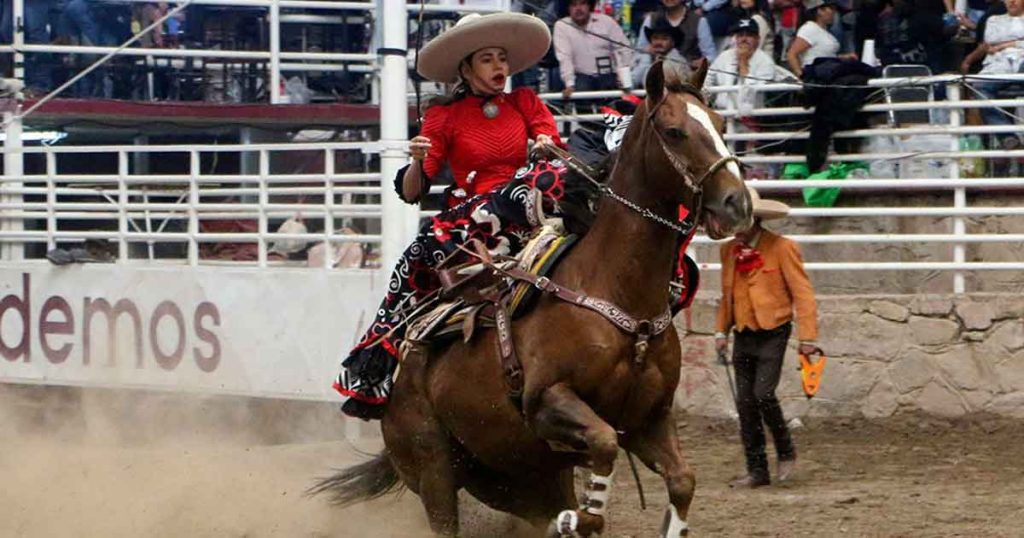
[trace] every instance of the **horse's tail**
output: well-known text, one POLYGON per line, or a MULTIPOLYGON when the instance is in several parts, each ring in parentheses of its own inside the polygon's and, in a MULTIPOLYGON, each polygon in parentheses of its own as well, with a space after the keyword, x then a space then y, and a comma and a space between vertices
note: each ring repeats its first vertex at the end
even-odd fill
POLYGON ((330 503, 340 506, 346 506, 378 498, 391 493, 396 493, 402 489, 403 485, 400 481, 398 474, 385 451, 369 461, 343 469, 331 476, 320 480, 307 491, 307 495, 330 494, 330 503))

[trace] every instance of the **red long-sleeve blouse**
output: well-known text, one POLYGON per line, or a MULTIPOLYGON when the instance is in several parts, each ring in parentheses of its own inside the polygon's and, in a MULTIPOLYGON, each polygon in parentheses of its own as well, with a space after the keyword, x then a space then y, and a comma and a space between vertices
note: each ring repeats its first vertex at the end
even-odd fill
POLYGON ((519 88, 507 94, 501 94, 490 100, 498 106, 499 112, 495 118, 486 118, 482 110, 484 98, 469 95, 450 104, 433 106, 427 110, 421 134, 431 140, 431 146, 424 161, 424 170, 428 177, 435 177, 446 162, 450 165, 456 184, 470 196, 489 192, 509 181, 517 169, 527 162, 527 138, 534 139, 541 134, 549 135, 556 144, 563 147, 552 114, 534 92, 527 88, 519 88))

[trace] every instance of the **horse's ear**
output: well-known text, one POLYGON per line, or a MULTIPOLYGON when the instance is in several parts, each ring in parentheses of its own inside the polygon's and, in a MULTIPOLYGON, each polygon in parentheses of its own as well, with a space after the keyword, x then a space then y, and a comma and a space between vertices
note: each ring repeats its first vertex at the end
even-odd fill
POLYGON ((648 110, 652 109, 662 98, 665 88, 665 78, 663 68, 663 62, 659 60, 652 64, 647 73, 645 80, 645 89, 647 93, 648 106, 648 110))
POLYGON ((692 74, 690 82, 692 86, 699 89, 703 88, 707 73, 709 68, 709 64, 707 58, 701 58, 698 67, 692 74))

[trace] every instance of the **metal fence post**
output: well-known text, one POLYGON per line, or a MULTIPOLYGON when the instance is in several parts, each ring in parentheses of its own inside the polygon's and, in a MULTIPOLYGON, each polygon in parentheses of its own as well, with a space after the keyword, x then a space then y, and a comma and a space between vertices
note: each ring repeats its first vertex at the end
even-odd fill
POLYGON ((270 58, 269 68, 270 100, 271 104, 278 104, 282 102, 280 63, 280 9, 279 0, 272 0, 270 5, 269 16, 269 36, 270 58))
MULTIPOLYGON (((0 200, 6 204, 19 204, 23 199, 21 192, 24 179, 24 161, 22 132, 22 121, 19 115, 21 107, 17 106, 13 112, 4 112, 4 146, 3 150, 4 158, 4 167, 3 171, 7 179, 0 184, 0 200), (14 195, 3 191, 15 191, 14 195)), ((2 259, 6 261, 21 260, 24 256, 24 242, 3 242, 0 251, 2 259)), ((23 231, 24 227, 22 217, 11 217, 0 218, 0 230, 11 232, 23 231)), ((7 209, 6 213, 13 214, 20 212, 15 209, 7 209)))
MULTIPOLYGON (((947 82, 947 100, 951 102, 960 103, 961 99, 960 86, 958 81, 947 82)), ((950 126, 954 129, 962 125, 964 112, 962 108, 952 108, 949 112, 950 126)), ((962 187, 954 188, 954 209, 962 209, 966 207, 966 189, 962 187)), ((953 277, 954 294, 963 294, 965 290, 965 280, 963 271, 956 271, 953 277)), ((966 259, 965 244, 961 242, 953 244, 953 258, 955 263, 964 263, 966 259)), ((953 221, 953 234, 959 236, 966 235, 965 219, 961 216, 954 216, 953 221)), ((960 176, 958 162, 954 161, 949 168, 949 179, 957 180, 960 176)), ((950 149, 951 153, 959 151, 959 134, 951 134, 950 149)))
POLYGON ((382 284, 386 284, 391 268, 415 234, 418 220, 418 208, 404 203, 392 189, 392 180, 400 169, 409 162, 405 142, 408 137, 408 103, 406 95, 408 73, 407 50, 408 13, 405 0, 379 0, 377 30, 382 37, 381 46, 378 50, 380 73, 380 114, 382 237, 381 246, 382 284))

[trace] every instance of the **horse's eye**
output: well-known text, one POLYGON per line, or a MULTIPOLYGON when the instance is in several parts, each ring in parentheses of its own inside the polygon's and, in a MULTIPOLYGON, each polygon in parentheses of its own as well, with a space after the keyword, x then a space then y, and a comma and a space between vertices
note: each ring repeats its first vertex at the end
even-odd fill
POLYGON ((672 127, 665 130, 667 136, 672 139, 677 140, 681 140, 685 138, 685 132, 681 129, 676 127, 672 127))

